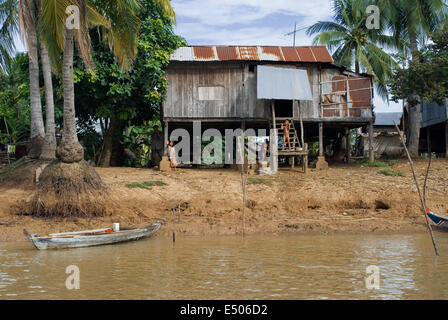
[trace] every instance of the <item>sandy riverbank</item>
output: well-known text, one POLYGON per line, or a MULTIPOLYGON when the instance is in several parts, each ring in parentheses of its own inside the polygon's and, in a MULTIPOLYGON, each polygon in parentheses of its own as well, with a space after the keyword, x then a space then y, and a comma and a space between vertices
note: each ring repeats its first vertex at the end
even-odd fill
MULTIPOLYGON (((411 172, 406 161, 402 160, 390 167, 405 172, 405 177, 386 176, 378 173, 379 168, 363 167, 359 164, 334 165, 327 171, 313 171, 305 175, 299 171, 282 170, 274 177, 250 176, 265 179, 248 185, 248 207, 246 211, 246 234, 318 233, 322 234, 343 233, 393 233, 424 232, 426 228, 411 172)), ((39 219, 23 216, 17 216, 11 208, 19 202, 29 200, 33 194, 33 189, 23 190, 12 185, 0 186, 0 241, 24 241, 23 229, 42 234, 111 226, 114 221, 127 226, 136 226, 162 219, 168 223, 160 230, 160 236, 168 236, 171 231, 171 214, 172 200, 182 206, 180 221, 176 219, 176 234, 181 235, 213 235, 242 234, 242 202, 240 173, 230 170, 180 169, 176 172, 164 173, 150 169, 120 168, 96 168, 99 174, 110 189, 112 198, 109 215, 103 218, 87 219, 39 219), (128 188, 127 184, 146 181, 163 181, 166 185, 153 187, 149 190, 137 188, 128 188)), ((434 160, 428 185, 428 204, 433 211, 448 216, 448 160, 434 160)), ((423 178, 426 167, 426 161, 416 161, 418 175, 423 178)))

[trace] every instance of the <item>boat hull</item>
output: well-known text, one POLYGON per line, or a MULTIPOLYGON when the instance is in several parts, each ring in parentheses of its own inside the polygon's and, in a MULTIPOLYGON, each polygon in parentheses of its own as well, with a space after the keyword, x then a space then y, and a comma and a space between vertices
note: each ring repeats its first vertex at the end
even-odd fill
POLYGON ((44 238, 36 237, 38 235, 31 235, 29 239, 37 249, 41 250, 54 249, 58 249, 77 248, 113 244, 134 241, 149 237, 156 233, 161 228, 162 224, 158 222, 148 226, 130 230, 122 231, 99 235, 79 236, 61 238, 53 237, 44 238))
POLYGON ((427 214, 430 219, 439 227, 446 229, 448 229, 448 217, 444 217, 436 214, 428 210, 427 209, 427 214))

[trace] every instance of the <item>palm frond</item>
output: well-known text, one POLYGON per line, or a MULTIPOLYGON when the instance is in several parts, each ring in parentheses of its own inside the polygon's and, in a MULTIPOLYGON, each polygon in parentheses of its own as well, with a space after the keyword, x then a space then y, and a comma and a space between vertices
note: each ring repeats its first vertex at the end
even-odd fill
POLYGON ((315 35, 313 34, 329 31, 335 31, 343 33, 349 33, 349 31, 345 26, 329 21, 318 21, 318 22, 309 27, 306 31, 306 34, 310 36, 311 35, 315 35))
POLYGON ((74 1, 64 0, 41 0, 40 12, 38 26, 41 40, 44 41, 49 53, 53 68, 59 70, 61 65, 60 57, 63 51, 65 38, 66 21, 68 16, 66 12, 67 8, 71 5, 75 5, 74 1))
POLYGON ((18 0, 1 0, 0 3, 0 67, 6 67, 6 63, 10 60, 15 51, 14 35, 18 33, 18 0))
POLYGON ((172 8, 170 0, 155 0, 153 1, 161 5, 165 12, 168 17, 169 18, 170 18, 173 24, 176 24, 176 16, 173 8, 172 8))

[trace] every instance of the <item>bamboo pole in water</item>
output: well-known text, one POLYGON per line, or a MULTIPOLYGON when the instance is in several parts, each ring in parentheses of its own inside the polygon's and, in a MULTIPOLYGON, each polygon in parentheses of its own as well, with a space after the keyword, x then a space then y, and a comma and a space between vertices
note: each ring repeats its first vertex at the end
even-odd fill
POLYGON ((426 212, 426 205, 425 200, 422 195, 420 187, 415 171, 414 165, 412 159, 406 146, 406 144, 403 137, 403 134, 399 128, 395 120, 394 119, 394 124, 399 135, 402 143, 406 152, 410 165, 413 175, 414 180, 416 185, 418 194, 420 198, 423 213, 425 218, 426 224, 430 234, 435 252, 436 255, 439 256, 439 253, 435 240, 431 225, 429 223, 428 218, 426 212))
POLYGON ((172 235, 173 247, 175 244, 175 212, 176 210, 174 200, 172 200, 172 235))
POLYGON ((247 199, 246 196, 246 190, 248 174, 244 169, 244 164, 241 173, 242 188, 243 194, 243 228, 242 232, 243 238, 245 235, 245 211, 247 199))
POLYGON ((427 182, 429 175, 431 165, 432 157, 432 152, 431 143, 430 139, 431 139, 429 127, 427 129, 427 138, 428 156, 428 165, 426 173, 425 178, 423 189, 423 198, 426 205, 427 195, 427 182))

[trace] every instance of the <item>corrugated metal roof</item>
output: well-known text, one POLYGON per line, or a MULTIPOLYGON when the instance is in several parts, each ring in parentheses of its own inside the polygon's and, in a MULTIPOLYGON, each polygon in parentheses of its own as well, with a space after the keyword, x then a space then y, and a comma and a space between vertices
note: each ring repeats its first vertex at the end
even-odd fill
POLYGON ((248 61, 267 61, 300 62, 310 62, 333 63, 333 59, 325 46, 282 47, 274 46, 192 46, 178 48, 170 57, 170 61, 182 61, 186 62, 197 61, 237 61, 241 60, 248 61))

